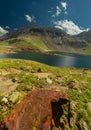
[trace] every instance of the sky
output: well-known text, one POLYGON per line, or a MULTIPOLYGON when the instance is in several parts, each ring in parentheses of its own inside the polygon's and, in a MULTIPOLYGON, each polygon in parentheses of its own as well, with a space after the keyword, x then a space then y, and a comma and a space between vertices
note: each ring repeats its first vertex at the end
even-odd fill
POLYGON ((84 31, 89 31, 87 30, 91 29, 91 0, 14 0, 0 0, 0 36, 12 30, 13 30, 30 25, 36 25, 43 26, 54 27, 59 28, 65 31, 69 34, 71 35, 75 35, 80 33, 84 31))

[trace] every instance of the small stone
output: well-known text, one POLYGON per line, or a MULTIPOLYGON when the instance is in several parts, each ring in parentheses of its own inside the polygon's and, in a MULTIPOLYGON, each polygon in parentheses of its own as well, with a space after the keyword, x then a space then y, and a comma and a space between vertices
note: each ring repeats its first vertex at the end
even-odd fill
POLYGON ((12 81, 14 83, 18 80, 15 78, 13 78, 12 81))
POLYGON ((48 84, 52 84, 52 80, 48 78, 46 80, 48 84))
POLYGON ((8 103, 8 99, 5 97, 3 97, 1 101, 1 102, 8 103))
POLYGON ((37 72, 42 72, 42 69, 40 68, 38 68, 37 72))
POLYGON ((9 100, 13 103, 16 103, 21 95, 20 92, 13 92, 13 94, 11 95, 9 100))

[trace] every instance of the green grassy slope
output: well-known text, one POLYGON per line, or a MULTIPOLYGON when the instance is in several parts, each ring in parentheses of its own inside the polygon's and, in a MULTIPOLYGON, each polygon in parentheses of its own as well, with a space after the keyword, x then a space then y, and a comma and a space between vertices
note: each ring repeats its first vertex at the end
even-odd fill
POLYGON ((32 49, 36 50, 36 49, 40 51, 48 51, 49 50, 45 44, 44 43, 42 38, 37 36, 24 36, 20 37, 14 38, 0 42, 0 46, 3 47, 12 47, 20 49, 32 49))
MULTIPOLYGON (((70 114, 70 121, 72 120, 71 124, 74 120, 74 126, 70 126, 75 130, 78 130, 78 126, 80 122, 85 128, 90 129, 91 127, 91 70, 84 69, 66 68, 61 68, 51 67, 47 65, 38 63, 37 62, 22 60, 16 60, 8 59, 6 60, 0 60, 0 120, 2 120, 10 111, 14 106, 16 104, 30 91, 36 89, 50 89, 68 93, 70 98, 70 113, 66 114, 65 116, 68 116, 70 114), (13 88, 9 86, 9 83, 14 89, 12 90, 11 88, 13 88), (10 90, 11 91, 7 91, 8 87, 9 87, 10 90), (6 103, 2 100, 5 100, 5 98, 7 102, 6 103), (6 89, 4 89, 3 85, 5 85, 6 89), (6 86, 5 84, 6 82, 6 86), (85 123, 85 127, 84 125, 85 123)), ((71 130, 71 128, 69 129, 66 130, 71 130)))
POLYGON ((22 37, 14 38, 6 41, 9 43, 7 44, 18 47, 22 48, 20 47, 25 48, 30 48, 28 47, 35 49, 39 49, 40 51, 44 51, 48 50, 48 49, 44 43, 42 38, 37 36, 23 36, 22 37))
POLYGON ((59 29, 55 28, 45 27, 33 26, 29 26, 27 27, 21 28, 11 32, 1 37, 0 38, 0 53, 4 52, 8 53, 11 49, 11 52, 15 51, 38 51, 42 52, 51 51, 56 51, 67 52, 74 53, 87 54, 91 54, 90 47, 91 40, 90 39, 90 33, 91 31, 85 32, 76 36, 71 36, 67 34, 63 31, 59 29), (12 49, 13 47, 13 51, 12 49), (84 38, 85 37, 87 38, 84 38))
POLYGON ((27 35, 23 36, 20 36, 15 38, 7 39, 9 40, 0 41, 0 53, 6 53, 4 52, 8 53, 11 52, 11 53, 18 50, 21 51, 38 51, 43 52, 54 51, 69 52, 74 53, 87 54, 91 54, 90 48, 88 47, 91 45, 84 42, 86 41, 82 41, 78 39, 69 38, 65 38, 62 40, 59 38, 54 37, 54 38, 47 36, 43 37, 45 36, 37 35, 27 35), (86 43, 86 47, 85 45, 86 43))

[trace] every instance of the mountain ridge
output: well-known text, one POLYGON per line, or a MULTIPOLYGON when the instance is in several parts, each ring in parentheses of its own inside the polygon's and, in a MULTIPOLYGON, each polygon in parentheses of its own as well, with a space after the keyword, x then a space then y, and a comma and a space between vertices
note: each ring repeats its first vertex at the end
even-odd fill
POLYGON ((0 40, 5 40, 10 38, 19 36, 20 35, 25 35, 26 33, 26 35, 30 33, 31 34, 35 33, 39 33, 43 35, 46 35, 46 31, 47 32, 51 34, 52 33, 53 34, 54 32, 54 36, 55 36, 59 35, 60 37, 61 32, 64 36, 65 35, 69 36, 69 34, 66 34, 66 32, 60 29, 49 27, 42 27, 35 25, 37 26, 28 26, 20 28, 16 30, 14 30, 0 37, 0 40))
POLYGON ((77 37, 81 39, 83 39, 90 43, 91 41, 91 30, 87 30, 89 31, 85 31, 81 33, 76 36, 77 37))
POLYGON ((80 52, 84 53, 84 49, 87 53, 89 51, 85 49, 90 47, 88 47, 89 43, 87 39, 86 39, 88 36, 88 32, 85 32, 87 35, 85 39, 82 35, 83 33, 80 34, 75 36, 72 36, 63 31, 63 30, 55 28, 49 27, 30 26, 27 26, 13 31, 1 37, 0 38, 0 45, 7 45, 15 47, 21 49, 19 50, 33 51, 31 50, 35 51, 35 50, 44 52, 45 51, 56 51, 71 52, 78 52, 76 53, 80 52))

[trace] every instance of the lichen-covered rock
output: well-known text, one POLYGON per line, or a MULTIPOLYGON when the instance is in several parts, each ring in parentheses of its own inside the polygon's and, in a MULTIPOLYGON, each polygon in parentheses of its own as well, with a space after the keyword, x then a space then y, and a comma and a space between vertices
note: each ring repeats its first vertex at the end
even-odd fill
POLYGON ((5 97, 3 97, 1 101, 1 102, 6 103, 8 103, 8 99, 5 97))
POLYGON ((88 127, 86 122, 82 119, 78 122, 77 126, 78 124, 78 130, 88 130, 88 127))
POLYGON ((71 128, 75 128, 76 123, 77 119, 77 112, 76 114, 77 110, 76 104, 78 104, 74 101, 71 101, 69 105, 69 123, 71 128))
POLYGON ((13 103, 15 103, 19 100, 22 95, 20 92, 16 91, 17 92, 13 92, 12 95, 11 94, 9 100, 13 103))
POLYGON ((87 106, 90 111, 91 114, 91 102, 89 102, 88 101, 87 106))
POLYGON ((50 90, 35 90, 33 91, 32 91, 17 105, 15 107, 11 112, 3 121, 0 127, 0 130, 49 130, 53 128, 51 127, 57 128, 61 128, 60 119, 60 118, 63 114, 63 109, 64 105, 66 105, 69 100, 68 95, 64 93, 60 92, 58 92, 50 90))

